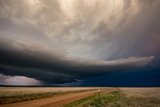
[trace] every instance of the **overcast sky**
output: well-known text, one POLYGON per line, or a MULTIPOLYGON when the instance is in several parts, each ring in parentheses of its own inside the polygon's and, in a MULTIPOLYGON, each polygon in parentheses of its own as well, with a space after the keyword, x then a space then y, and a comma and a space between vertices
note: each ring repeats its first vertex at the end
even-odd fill
MULTIPOLYGON (((160 0, 0 0, 0 80, 1 80, 0 84, 9 84, 17 85, 18 83, 14 81, 6 82, 6 77, 10 80, 17 78, 18 80, 29 81, 28 85, 51 83, 54 84, 76 82, 80 79, 89 78, 93 76, 102 75, 114 72, 119 72, 127 70, 145 67, 155 59, 160 56, 160 13, 160 0), (39 79, 42 83, 38 82, 39 79)), ((21 81, 19 85, 24 84, 21 81)))

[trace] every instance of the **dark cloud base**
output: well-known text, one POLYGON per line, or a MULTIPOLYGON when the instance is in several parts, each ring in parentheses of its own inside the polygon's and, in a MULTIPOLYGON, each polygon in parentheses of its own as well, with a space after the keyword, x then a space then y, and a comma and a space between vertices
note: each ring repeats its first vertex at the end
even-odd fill
MULTIPOLYGON (((93 77, 87 78, 78 82, 76 82, 64 84, 58 85, 61 86, 80 86, 85 87, 83 86, 96 87, 115 87, 160 87, 160 58, 159 58, 152 60, 152 63, 148 64, 147 67, 144 67, 136 69, 128 70, 129 71, 112 72, 105 75, 93 77)), ((50 86, 51 86, 51 84, 47 84, 50 86)))
POLYGON ((99 87, 97 86, 107 87, 105 86, 112 87, 160 87, 160 67, 159 69, 145 70, 140 69, 136 70, 130 71, 117 72, 102 76, 95 77, 89 78, 77 84, 78 83, 73 84, 69 84, 65 86, 92 86, 99 87))
MULTIPOLYGON (((47 73, 43 71, 42 74, 38 69, 36 73, 35 71, 37 70, 30 69, 27 70, 32 72, 28 72, 28 77, 32 77, 37 79, 40 80, 44 80, 49 82, 45 82, 43 81, 43 84, 39 85, 31 85, 34 86, 74 86, 96 86, 107 87, 105 86, 112 87, 159 87, 160 85, 160 63, 160 59, 157 58, 152 61, 152 63, 148 64, 147 67, 137 68, 130 70, 124 71, 126 70, 115 72, 110 72, 102 76, 83 77, 80 78, 75 80, 75 78, 74 76, 72 80, 70 76, 66 77, 65 74, 63 78, 62 76, 57 74, 53 75, 51 72, 51 74, 47 74, 47 73), (33 72, 35 75, 34 77, 33 72), (46 76, 41 76, 44 75, 46 76), (65 80, 65 84, 64 82, 65 80)), ((22 70, 23 72, 22 68, 19 72, 20 73, 15 74, 15 72, 13 68, 12 69, 10 68, 8 72, 3 69, 0 69, 0 71, 6 71, 4 72, 0 72, 6 75, 12 75, 13 72, 13 76, 15 75, 19 75, 23 76, 23 75, 27 76, 25 73, 27 72, 25 71, 23 74, 22 70)), ((3 68, 2 65, 0 68, 3 68)))

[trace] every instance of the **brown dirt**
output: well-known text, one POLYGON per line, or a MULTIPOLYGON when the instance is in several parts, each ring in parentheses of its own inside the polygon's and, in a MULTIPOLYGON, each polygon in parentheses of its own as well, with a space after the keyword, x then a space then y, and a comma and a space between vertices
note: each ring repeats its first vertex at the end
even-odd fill
POLYGON ((2 107, 61 107, 66 104, 70 103, 76 100, 82 99, 83 98, 88 97, 95 94, 99 92, 100 91, 95 90, 91 90, 91 91, 80 92, 76 93, 70 93, 62 95, 56 95, 50 98, 41 99, 37 100, 22 102, 18 103, 8 104, 0 105, 2 107))

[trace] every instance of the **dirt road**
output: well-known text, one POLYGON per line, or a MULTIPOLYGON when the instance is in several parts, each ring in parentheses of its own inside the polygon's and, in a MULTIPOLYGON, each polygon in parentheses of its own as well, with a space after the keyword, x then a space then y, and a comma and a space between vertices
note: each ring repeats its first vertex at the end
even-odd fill
POLYGON ((97 93, 99 92, 96 90, 90 90, 92 91, 87 91, 74 93, 70 93, 61 95, 56 95, 50 98, 48 98, 36 100, 23 102, 10 104, 0 105, 0 107, 63 107, 63 105, 70 103, 76 100, 82 99, 83 98, 88 97, 97 93))

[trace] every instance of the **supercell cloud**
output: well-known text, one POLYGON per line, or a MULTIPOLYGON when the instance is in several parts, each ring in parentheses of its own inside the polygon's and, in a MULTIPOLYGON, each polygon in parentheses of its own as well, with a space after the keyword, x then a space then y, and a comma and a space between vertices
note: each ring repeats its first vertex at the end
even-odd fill
POLYGON ((160 1, 156 0, 152 1, 148 0, 143 1, 139 0, 95 0, 91 1, 87 0, 27 0, 24 1, 20 0, 0 0, 0 72, 1 80, 5 81, 0 84, 6 84, 6 80, 1 77, 14 78, 15 76, 19 76, 16 78, 32 78, 37 79, 32 83, 40 84, 37 80, 43 81, 43 82, 56 84, 63 83, 75 82, 79 79, 83 79, 114 72, 118 72, 145 67, 155 59, 160 56, 160 20, 159 22, 160 16, 159 12, 160 10, 160 1))

